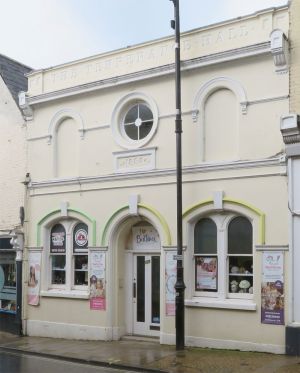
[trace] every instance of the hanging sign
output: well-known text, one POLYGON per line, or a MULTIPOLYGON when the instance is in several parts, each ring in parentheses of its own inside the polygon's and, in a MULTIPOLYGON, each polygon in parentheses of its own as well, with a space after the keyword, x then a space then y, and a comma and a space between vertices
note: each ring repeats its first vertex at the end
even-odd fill
POLYGON ((28 263, 29 269, 28 290, 27 292, 28 296, 28 304, 36 306, 39 305, 40 282, 41 266, 41 252, 29 252, 28 263))
POLYGON ((90 254, 90 275, 91 273, 90 282, 90 310, 106 310, 106 298, 105 289, 106 285, 105 280, 105 253, 100 251, 92 251, 90 254))
POLYGON ((284 325, 284 275, 283 252, 273 251, 275 252, 265 251, 263 253, 261 295, 261 322, 267 324, 284 325))
POLYGON ((174 251, 168 251, 167 253, 166 251, 165 264, 165 282, 166 286, 165 290, 166 302, 166 315, 169 316, 175 316, 175 289, 174 287, 176 282, 177 274, 177 267, 176 252, 174 251))

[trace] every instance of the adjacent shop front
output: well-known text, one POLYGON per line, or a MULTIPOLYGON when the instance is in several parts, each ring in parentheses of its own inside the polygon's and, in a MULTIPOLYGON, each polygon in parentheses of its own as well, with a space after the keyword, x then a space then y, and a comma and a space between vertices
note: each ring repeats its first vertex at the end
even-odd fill
POLYGON ((15 322, 16 318, 16 250, 14 250, 10 242, 12 238, 9 236, 0 237, 0 330, 4 331, 17 332, 18 327, 15 322))

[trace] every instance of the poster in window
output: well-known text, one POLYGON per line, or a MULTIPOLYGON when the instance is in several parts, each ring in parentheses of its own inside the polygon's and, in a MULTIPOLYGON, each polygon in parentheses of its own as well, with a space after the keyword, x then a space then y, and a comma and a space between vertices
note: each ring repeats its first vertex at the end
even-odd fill
POLYGON ((51 229, 50 246, 50 252, 53 253, 65 253, 66 251, 66 244, 65 240, 66 236, 65 228, 61 224, 57 224, 51 229))
POLYGON ((39 305, 40 282, 41 266, 41 252, 29 252, 28 263, 29 271, 28 276, 28 304, 36 306, 39 305))
POLYGON ((78 223, 80 224, 77 224, 74 230, 73 239, 73 248, 74 252, 84 252, 87 250, 88 244, 88 227, 87 225, 83 223, 78 223))
POLYGON ((196 264, 196 291, 217 291, 217 257, 202 257, 198 256, 195 258, 196 264))
POLYGON ((105 276, 105 253, 100 251, 92 251, 90 255, 90 275, 91 273, 90 282, 90 310, 106 310, 106 298, 105 289, 106 285, 105 276))
POLYGON ((284 325, 284 291, 283 252, 267 252, 263 252, 263 260, 261 292, 261 322, 267 324, 280 325, 284 325))
POLYGON ((166 301, 166 316, 175 316, 175 289, 174 287, 176 282, 177 274, 177 268, 176 253, 175 251, 166 252, 166 254, 165 275, 166 287, 165 291, 166 301))

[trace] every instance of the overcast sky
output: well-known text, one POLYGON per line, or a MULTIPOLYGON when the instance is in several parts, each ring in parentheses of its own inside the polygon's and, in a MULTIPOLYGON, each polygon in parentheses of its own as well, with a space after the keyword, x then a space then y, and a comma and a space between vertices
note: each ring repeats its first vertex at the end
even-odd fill
MULTIPOLYGON (((35 69, 48 67, 85 57, 173 34, 170 25, 170 21, 173 17, 173 3, 168 0, 0 0, 1 11, 0 32, 0 53, 17 60, 35 69)), ((288 0, 180 0, 181 31, 184 31, 228 19, 252 13, 257 10, 286 4, 288 0)))

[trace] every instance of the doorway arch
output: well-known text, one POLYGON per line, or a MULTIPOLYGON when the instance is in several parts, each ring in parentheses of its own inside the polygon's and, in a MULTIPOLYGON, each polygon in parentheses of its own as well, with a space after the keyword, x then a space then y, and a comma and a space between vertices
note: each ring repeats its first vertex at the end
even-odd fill
POLYGON ((108 281, 109 285, 108 312, 109 322, 113 332, 112 339, 116 340, 127 334, 132 335, 137 334, 141 335, 160 336, 162 305, 162 299, 164 282, 161 261, 161 251, 162 245, 170 245, 171 239, 169 228, 164 218, 160 215, 153 213, 154 209, 139 207, 139 215, 130 215, 128 206, 121 208, 110 217, 103 231, 102 244, 107 242, 108 252, 108 281), (136 242, 139 229, 143 236, 136 242), (145 290, 140 291, 141 287, 145 290))

